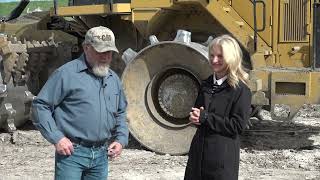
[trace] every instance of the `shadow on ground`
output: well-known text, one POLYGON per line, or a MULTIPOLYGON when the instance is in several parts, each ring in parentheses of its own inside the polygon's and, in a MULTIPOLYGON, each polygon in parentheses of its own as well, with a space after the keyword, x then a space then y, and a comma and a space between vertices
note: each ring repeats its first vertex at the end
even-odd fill
MULTIPOLYGON (((319 148, 320 140, 320 126, 308 125, 300 123, 295 123, 295 121, 262 121, 255 119, 251 119, 252 127, 244 132, 241 137, 241 148, 244 148, 258 150, 286 149, 305 150, 309 150, 319 148)), ((316 117, 316 121, 320 121, 320 119, 316 117)), ((303 121, 308 121, 307 119, 303 121)))
MULTIPOLYGON (((26 121, 23 125, 22 125, 16 128, 19 130, 25 131, 36 130, 35 126, 33 125, 31 120, 26 121)), ((0 129, 0 133, 7 133, 6 129, 2 128, 0 129)))

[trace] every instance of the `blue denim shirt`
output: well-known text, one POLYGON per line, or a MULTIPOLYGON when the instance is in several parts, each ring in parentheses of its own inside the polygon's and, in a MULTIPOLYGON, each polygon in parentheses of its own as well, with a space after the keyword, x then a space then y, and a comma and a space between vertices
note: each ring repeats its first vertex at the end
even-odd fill
POLYGON ((35 99, 32 106, 34 124, 40 131, 43 136, 51 143, 56 144, 62 137, 79 138, 86 141, 101 141, 110 139, 112 137, 124 147, 128 142, 128 128, 126 122, 126 111, 127 103, 119 77, 111 69, 105 78, 95 76, 88 68, 84 55, 79 58, 67 63, 59 68, 52 74, 35 99))

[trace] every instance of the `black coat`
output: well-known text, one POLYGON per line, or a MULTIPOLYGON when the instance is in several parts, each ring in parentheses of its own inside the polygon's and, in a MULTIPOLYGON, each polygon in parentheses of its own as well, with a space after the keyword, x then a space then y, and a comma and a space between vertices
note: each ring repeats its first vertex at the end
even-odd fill
POLYGON ((188 161, 185 174, 185 180, 238 180, 239 164, 239 152, 240 148, 239 135, 245 128, 250 117, 251 91, 244 83, 240 82, 236 88, 232 88, 226 81, 217 88, 213 88, 213 76, 211 76, 202 83, 199 94, 195 103, 195 107, 199 108, 203 105, 204 109, 200 115, 200 119, 201 125, 199 125, 191 144, 188 161))

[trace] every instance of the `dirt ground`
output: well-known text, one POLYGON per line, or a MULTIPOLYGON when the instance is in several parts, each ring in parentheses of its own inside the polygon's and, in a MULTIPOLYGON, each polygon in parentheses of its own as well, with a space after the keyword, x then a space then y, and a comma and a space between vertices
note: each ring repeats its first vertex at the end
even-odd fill
MULTIPOLYGON (((254 180, 258 179, 267 180, 300 180, 304 179, 313 180, 320 180, 320 106, 310 105, 305 105, 299 113, 297 118, 290 122, 272 120, 267 113, 263 113, 264 121, 253 118, 251 121, 253 126, 241 136, 242 141, 239 180, 254 180)), ((53 179, 54 169, 54 148, 41 137, 40 133, 29 124, 21 130, 16 131, 13 135, 6 133, 0 133, 0 180, 45 180, 53 179)), ((137 142, 131 139, 129 147, 123 151, 122 157, 109 162, 109 180, 179 180, 183 179, 184 171, 186 164, 187 156, 180 156, 160 155, 149 151, 140 146, 137 142)))

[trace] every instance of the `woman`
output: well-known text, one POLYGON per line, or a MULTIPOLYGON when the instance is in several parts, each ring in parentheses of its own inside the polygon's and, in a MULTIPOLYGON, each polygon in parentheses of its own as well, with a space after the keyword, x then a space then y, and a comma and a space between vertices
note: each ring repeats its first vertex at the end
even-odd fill
POLYGON ((242 68, 242 52, 237 41, 228 35, 224 35, 214 39, 209 45, 209 59, 213 74, 206 79, 202 84, 199 94, 190 114, 189 120, 198 127, 197 131, 192 141, 189 153, 189 157, 185 174, 185 180, 237 180, 239 168, 239 152, 240 148, 239 135, 245 128, 250 116, 251 92, 247 85, 248 75, 242 68))

